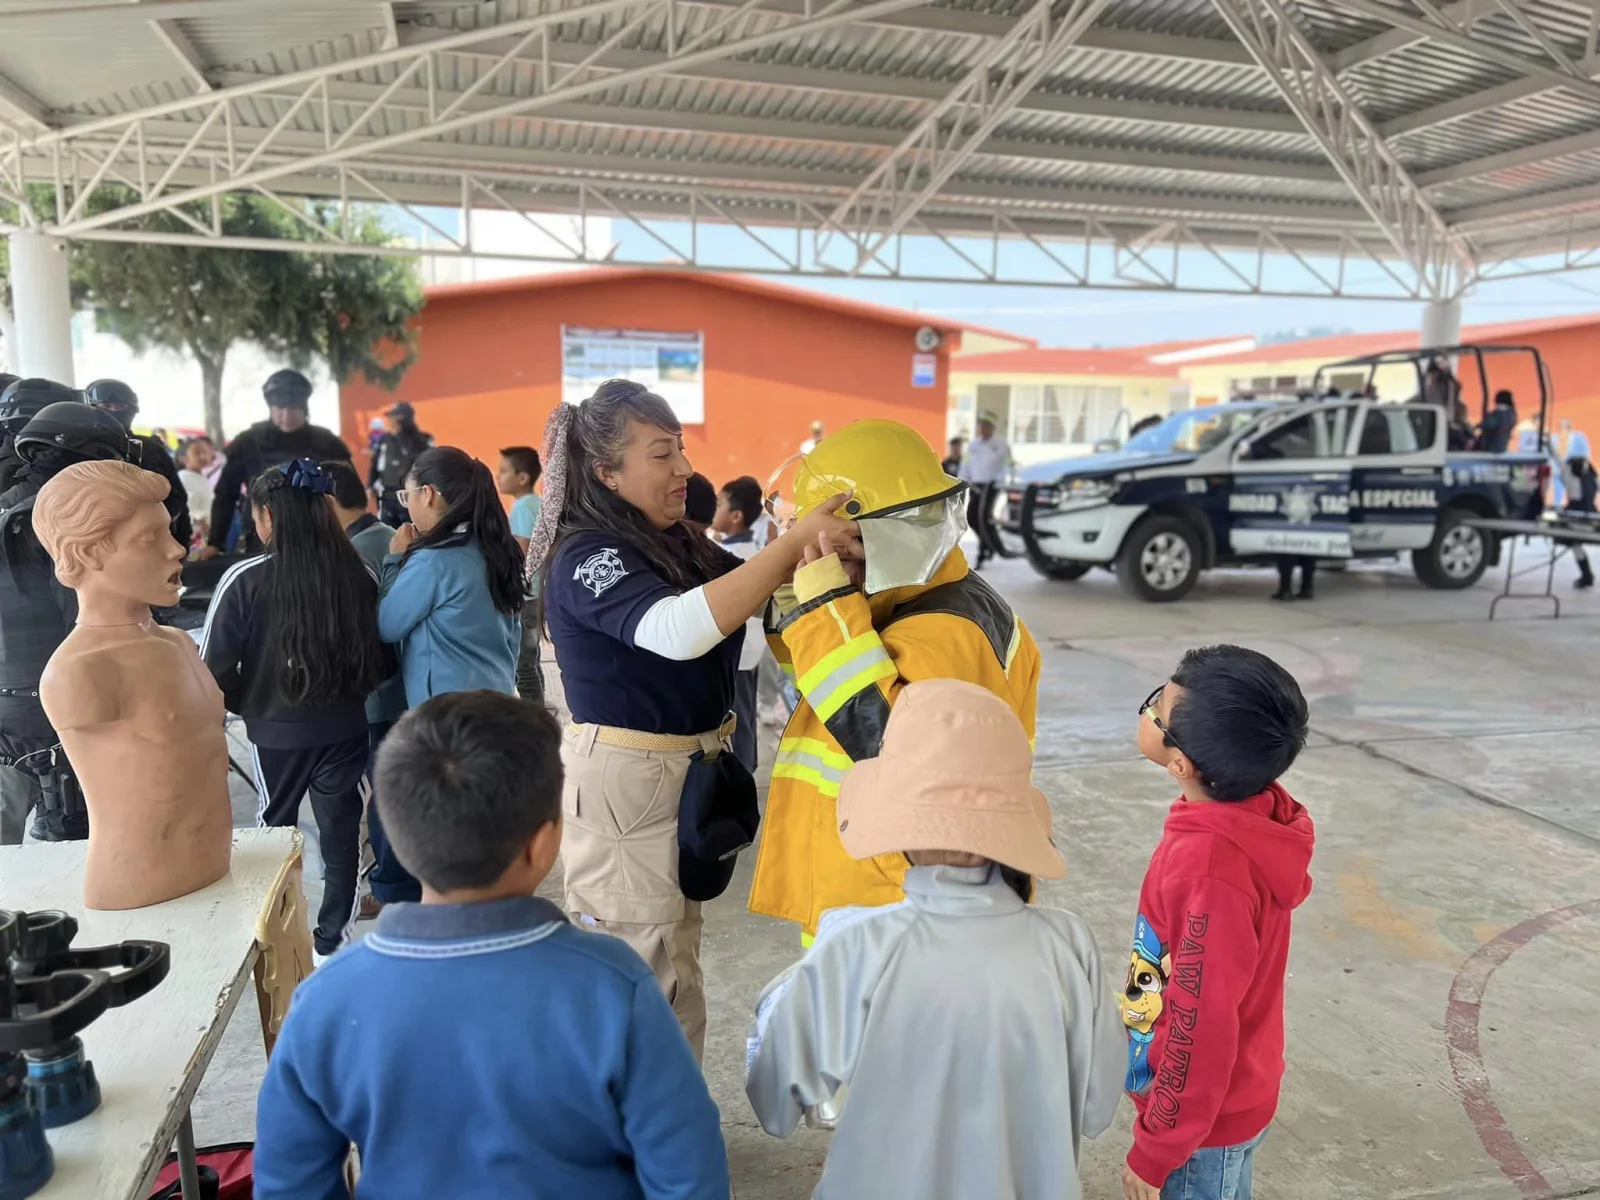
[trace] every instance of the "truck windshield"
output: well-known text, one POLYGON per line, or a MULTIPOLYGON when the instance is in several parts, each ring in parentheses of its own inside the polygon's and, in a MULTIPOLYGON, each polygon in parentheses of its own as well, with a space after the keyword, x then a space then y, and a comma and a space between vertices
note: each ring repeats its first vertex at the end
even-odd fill
POLYGON ((1258 406, 1234 406, 1228 405, 1203 408, 1175 414, 1160 424, 1145 430, 1129 440, 1123 448, 1125 452, 1151 454, 1183 452, 1200 453, 1212 449, 1256 420, 1264 409, 1258 406))

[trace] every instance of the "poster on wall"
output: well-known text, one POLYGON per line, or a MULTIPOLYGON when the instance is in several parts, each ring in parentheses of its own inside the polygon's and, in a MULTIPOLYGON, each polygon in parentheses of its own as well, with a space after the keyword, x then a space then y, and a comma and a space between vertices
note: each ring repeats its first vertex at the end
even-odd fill
POLYGON ((704 424, 704 341, 702 332, 671 332, 562 326, 563 400, 576 404, 590 395, 601 382, 622 377, 642 384, 665 399, 682 424, 704 424))

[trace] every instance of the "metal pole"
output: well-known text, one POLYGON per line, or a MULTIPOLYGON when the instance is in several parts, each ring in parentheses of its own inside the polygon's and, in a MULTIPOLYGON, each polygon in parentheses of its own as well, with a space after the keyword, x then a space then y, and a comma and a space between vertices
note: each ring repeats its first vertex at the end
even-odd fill
POLYGON ((201 1200, 200 1188, 191 1112, 186 1109, 176 1137, 176 1151, 179 1168, 181 1196, 183 1200, 201 1200))
POLYGON ((7 352, 16 372, 23 376, 50 379, 70 386, 75 383, 71 331, 72 310, 66 242, 28 229, 11 234, 9 240, 16 346, 7 352))

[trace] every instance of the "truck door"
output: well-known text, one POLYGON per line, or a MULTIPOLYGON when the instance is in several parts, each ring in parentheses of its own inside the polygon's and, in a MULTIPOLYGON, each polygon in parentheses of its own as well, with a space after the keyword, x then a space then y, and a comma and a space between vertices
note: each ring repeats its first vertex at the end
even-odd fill
POLYGON ((1351 476, 1349 452, 1358 406, 1354 404, 1313 402, 1284 412, 1282 419, 1241 442, 1234 461, 1228 500, 1230 552, 1239 558, 1283 554, 1335 558, 1351 555, 1349 512, 1351 476))
POLYGON ((1445 440, 1441 409, 1431 405, 1372 404, 1363 413, 1351 474, 1350 533, 1352 550, 1357 553, 1416 550, 1430 545, 1438 517, 1439 493, 1445 459, 1445 440))

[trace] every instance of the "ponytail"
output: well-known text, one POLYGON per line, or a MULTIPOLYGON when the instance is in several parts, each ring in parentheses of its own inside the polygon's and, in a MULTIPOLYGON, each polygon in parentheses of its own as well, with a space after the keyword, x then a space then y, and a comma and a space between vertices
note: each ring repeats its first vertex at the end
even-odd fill
POLYGON ((414 462, 409 477, 417 486, 431 486, 443 496, 449 508, 434 527, 408 548, 406 557, 417 551, 438 548, 461 541, 463 528, 467 538, 476 542, 486 561, 487 580, 495 608, 504 615, 518 615, 524 603, 522 554, 513 536, 493 478, 486 465, 454 447, 434 447, 423 452, 414 462))
POLYGON ((529 567, 547 576, 551 561, 562 540, 580 532, 599 532, 630 544, 665 582, 685 592, 729 571, 729 557, 695 526, 681 520, 667 531, 657 530, 640 511, 600 482, 595 468, 619 469, 635 422, 680 435, 682 426, 666 401, 638 382, 616 379, 603 383, 579 405, 559 404, 546 425, 545 488, 540 521, 529 540, 529 567))

